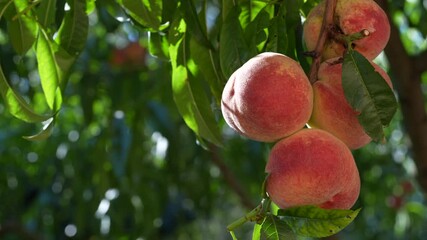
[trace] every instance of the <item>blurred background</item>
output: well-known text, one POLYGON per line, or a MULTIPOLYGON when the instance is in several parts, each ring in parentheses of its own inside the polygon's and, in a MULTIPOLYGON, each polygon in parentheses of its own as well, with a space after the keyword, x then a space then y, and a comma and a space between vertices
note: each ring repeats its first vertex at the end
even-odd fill
MULTIPOLYGON (((212 106, 223 135, 223 148, 202 144, 183 121, 172 98, 170 61, 149 55, 148 34, 135 27, 131 22, 113 16, 100 4, 89 17, 89 34, 86 46, 73 68, 64 96, 64 104, 58 115, 53 133, 47 140, 31 142, 21 137, 37 133, 41 125, 26 124, 12 117, 0 100, 0 239, 232 239, 226 229, 227 224, 242 216, 261 200, 261 185, 265 177, 264 169, 270 145, 248 140, 234 133, 223 121, 218 106, 212 106)), ((361 195, 354 208, 362 207, 360 214, 350 226, 337 235, 335 239, 426 239, 427 211, 426 200, 415 178, 417 171, 411 151, 411 142, 404 125, 402 112, 398 111, 387 130, 385 143, 372 143, 354 153, 362 181, 361 195)), ((34 54, 15 55, 3 26, 0 32, 0 60, 5 74, 14 88, 31 100, 36 111, 43 112, 47 110, 37 74, 37 65, 34 54)), ((394 19, 408 55, 415 55, 426 50, 426 22, 421 23, 426 16, 426 1, 394 1, 394 19)), ((242 239, 250 239, 253 224, 247 223, 235 233, 242 239)), ((384 67, 390 68, 387 58, 384 54, 376 60, 384 67)), ((427 75, 426 71, 422 76, 422 89, 425 94, 427 75)))

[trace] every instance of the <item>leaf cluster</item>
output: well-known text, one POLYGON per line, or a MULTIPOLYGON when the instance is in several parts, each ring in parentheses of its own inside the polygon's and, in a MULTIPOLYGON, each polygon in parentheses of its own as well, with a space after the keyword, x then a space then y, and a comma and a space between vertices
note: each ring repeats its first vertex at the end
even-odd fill
MULTIPOLYGON (((301 35, 302 23, 301 16, 304 16, 317 1, 253 1, 241 0, 217 2, 204 0, 170 1, 163 0, 135 1, 122 0, 115 3, 106 1, 110 14, 117 19, 128 18, 142 31, 147 32, 149 36, 149 50, 152 55, 172 63, 172 76, 173 98, 184 121, 196 134, 202 143, 206 140, 221 147, 222 141, 218 113, 222 89, 228 77, 245 62, 260 52, 269 51, 282 53, 299 61, 304 68, 308 70, 310 59, 303 56, 304 50, 301 35)), ((88 16, 97 6, 92 2, 78 0, 60 1, 54 0, 29 2, 22 1, 1 1, 1 16, 5 21, 12 46, 17 54, 24 55, 33 50, 37 58, 39 77, 48 108, 44 113, 36 112, 24 97, 12 87, 0 67, 1 93, 11 114, 25 122, 42 122, 44 126, 40 133, 27 139, 41 139, 47 136, 55 123, 54 119, 61 107, 65 88, 72 65, 86 44, 88 28, 88 16)), ((382 114, 376 105, 368 111, 363 110, 361 123, 375 140, 382 139, 382 126, 389 122, 390 117, 381 121, 370 121, 382 114)), ((363 99, 372 105, 376 104, 372 95, 359 94, 355 101, 363 99)), ((362 78, 373 72, 363 67, 358 70, 362 78)), ((350 87, 346 94, 349 99, 354 99, 354 88, 350 87)), ((359 90, 369 85, 365 81, 348 81, 361 83, 359 90)), ((356 76, 351 72, 345 71, 347 76, 356 76)), ((361 107, 351 104, 357 111, 361 107)), ((345 70, 349 64, 344 64, 345 70)), ((388 116, 394 115, 389 111, 388 116)))
MULTIPOLYGON (((21 120, 32 123, 42 123, 44 127, 40 133, 26 138, 34 140, 44 139, 52 133, 57 116, 63 104, 67 84, 73 71, 73 67, 85 46, 94 47, 87 42, 90 15, 95 14, 103 21, 110 21, 112 26, 130 22, 135 28, 148 35, 147 44, 149 53, 170 66, 162 68, 172 74, 157 72, 140 76, 141 88, 149 89, 142 94, 128 82, 107 82, 115 93, 108 92, 112 99, 95 99, 99 86, 94 84, 95 78, 108 79, 112 77, 101 74, 104 69, 96 67, 84 75, 84 81, 78 86, 83 93, 81 101, 85 103, 82 110, 88 118, 83 124, 88 124, 87 140, 98 141, 94 133, 99 126, 92 123, 106 121, 101 115, 106 113, 105 106, 114 106, 124 98, 128 103, 119 106, 128 109, 141 107, 137 104, 141 98, 150 110, 136 113, 127 119, 132 127, 132 132, 141 132, 158 128, 171 141, 168 156, 170 170, 184 170, 191 164, 182 159, 204 154, 194 149, 179 152, 192 143, 189 132, 180 130, 181 125, 167 122, 178 117, 147 99, 154 97, 148 90, 162 92, 160 100, 169 103, 165 98, 171 94, 178 110, 177 114, 196 135, 201 145, 208 146, 207 141, 222 147, 224 137, 219 110, 222 89, 228 77, 246 61, 260 52, 269 51, 282 53, 299 61, 307 71, 311 60, 303 55, 304 49, 301 38, 302 18, 317 1, 304 1, 300 0, 276 1, 225 0, 221 1, 199 0, 151 0, 135 1, 131 0, 109 1, 58 0, 27 1, 23 0, 1 0, 0 5, 1 27, 8 35, 13 51, 24 58, 32 54, 36 56, 37 70, 41 85, 41 91, 46 107, 43 111, 37 111, 37 106, 30 104, 32 99, 16 89, 11 82, 9 73, 0 67, 0 90, 5 104, 12 115, 21 120), (167 91, 163 82, 156 85, 153 78, 171 79, 171 92, 167 91), (140 125, 141 117, 146 129, 140 125)), ((131 138, 125 119, 115 118, 107 121, 111 127, 98 142, 92 144, 94 153, 84 158, 102 158, 103 167, 111 169, 108 173, 98 170, 94 176, 83 175, 86 180, 101 185, 102 190, 108 189, 110 174, 124 181, 113 184, 126 188, 126 181, 131 181, 130 188, 137 188, 137 181, 125 178, 125 172, 131 171, 133 176, 145 179, 159 176, 145 176, 137 173, 139 163, 135 158, 126 164, 128 151, 142 158, 147 155, 148 150, 134 145, 141 138, 135 137, 130 146, 131 138), (109 145, 109 152, 102 148, 109 145), (108 136, 114 136, 115 142, 108 136)), ((334 233, 350 222, 345 220, 350 213, 356 215, 358 211, 341 212, 335 211, 328 212, 309 207, 281 211, 276 215, 266 214, 261 223, 255 225, 254 235, 262 235, 270 239, 292 238, 296 235, 319 237, 334 233)), ((376 98, 383 98, 384 86, 379 84, 378 76, 371 82, 373 71, 355 52, 349 52, 344 61, 345 79, 358 78, 345 88, 352 94, 358 89, 365 89, 362 97, 355 97, 355 107, 368 106, 369 111, 362 110, 365 122, 371 124, 367 127, 375 139, 381 139, 383 125, 387 125, 395 110, 390 92, 385 93, 387 113, 379 111, 382 107, 376 103, 376 98)), ((138 195, 151 191, 156 191, 155 183, 150 182, 138 195)), ((148 168, 156 167, 162 169, 161 161, 157 164, 141 164, 148 168)), ((209 174, 207 169, 199 165, 200 175, 209 174)), ((6 66, 11 62, 1 58, 0 66, 6 66)), ((148 198, 147 202, 158 207, 155 199, 148 198)), ((130 200, 134 192, 128 189, 127 194, 130 200)), ((177 172, 174 180, 184 178, 177 172)), ((184 183, 191 187, 191 175, 188 180, 184 183)), ((88 168, 98 168, 93 162, 88 168)), ((137 223, 141 223, 142 219, 133 219, 137 223)), ((100 196, 104 192, 94 191, 100 196)), ((160 189, 167 184, 162 182, 160 189)), ((129 201, 122 200, 125 206, 129 201)), ((93 57, 99 53, 91 53, 93 57)), ((85 169, 84 165, 78 169, 85 169)))
MULTIPOLYGON (((301 9, 304 1, 224 1, 219 3, 215 1, 190 1, 169 1, 167 5, 173 5, 177 8, 167 8, 165 2, 163 5, 160 23, 152 24, 157 20, 141 13, 137 19, 131 14, 132 18, 140 25, 149 30, 149 39, 150 53, 161 58, 170 60, 172 65, 172 76, 173 96, 181 115, 189 127, 194 131, 201 141, 206 140, 220 146, 222 142, 217 113, 219 108, 222 89, 226 81, 231 74, 248 60, 260 52, 267 51, 279 52, 295 58, 301 57, 301 63, 307 63, 306 59, 302 57, 303 49, 301 42, 301 9), (145 16, 146 20, 137 20, 145 16)), ((148 4, 145 8, 151 8, 148 4)))
POLYGON ((352 222, 358 214, 361 209, 353 210, 328 210, 313 206, 302 206, 285 209, 279 209, 275 215, 272 211, 270 199, 266 197, 259 206, 247 214, 242 218, 237 220, 228 226, 233 239, 237 239, 234 230, 247 221, 251 221, 255 222, 252 239, 266 239, 270 240, 291 239, 297 239, 302 236, 305 237, 318 238, 331 236, 339 232, 352 222))
POLYGON ((42 131, 36 135, 27 138, 31 140, 42 139, 48 136, 54 123, 54 119, 62 104, 62 96, 66 86, 70 69, 76 58, 85 46, 88 29, 87 2, 82 0, 58 1, 54 0, 38 1, 31 2, 23 0, 0 1, 0 17, 4 22, 13 48, 17 54, 24 56, 33 52, 37 58, 38 73, 45 98, 49 111, 42 113, 36 112, 33 106, 25 100, 24 96, 12 87, 0 65, 0 91, 7 107, 12 115, 26 122, 35 123, 43 122, 44 126, 42 131), (57 11, 57 9, 63 9, 67 6, 67 10, 57 11))

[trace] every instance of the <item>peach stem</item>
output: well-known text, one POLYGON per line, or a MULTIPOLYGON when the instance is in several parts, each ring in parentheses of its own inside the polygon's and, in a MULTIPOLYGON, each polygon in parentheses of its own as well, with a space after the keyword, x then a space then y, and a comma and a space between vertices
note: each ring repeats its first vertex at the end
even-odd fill
POLYGON ((270 210, 271 204, 271 200, 268 198, 264 198, 259 205, 252 210, 244 216, 238 219, 232 223, 227 226, 227 230, 231 233, 238 227, 249 221, 252 222, 256 222, 257 224, 261 224, 264 219, 266 215, 270 210))
POLYGON ((260 213, 262 210, 262 205, 258 205, 257 207, 248 213, 244 216, 238 219, 232 223, 227 226, 228 231, 231 232, 235 230, 238 227, 249 221, 254 221, 259 217, 260 213))
POLYGON ((329 29, 333 26, 335 7, 336 9, 337 0, 325 0, 326 2, 324 15, 320 32, 317 42, 315 50, 312 52, 313 60, 310 71, 309 79, 312 84, 317 81, 317 75, 320 64, 322 54, 325 43, 328 37, 328 35, 329 29))
POLYGON ((352 42, 358 40, 362 39, 365 37, 369 36, 370 34, 369 30, 365 29, 350 35, 338 34, 334 36, 335 40, 342 43, 345 47, 347 49, 351 49, 352 47, 352 42))

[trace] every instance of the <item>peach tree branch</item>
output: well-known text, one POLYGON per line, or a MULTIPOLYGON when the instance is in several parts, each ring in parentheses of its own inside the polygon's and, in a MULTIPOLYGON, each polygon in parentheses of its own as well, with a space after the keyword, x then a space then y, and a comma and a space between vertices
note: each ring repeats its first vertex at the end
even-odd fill
POLYGON ((324 14, 321 28, 320 32, 315 49, 311 53, 312 58, 313 56, 313 61, 311 67, 309 75, 309 79, 311 83, 314 83, 317 79, 317 73, 320 65, 322 52, 323 52, 323 49, 328 37, 330 29, 333 27, 334 14, 336 6, 337 0, 325 0, 325 10, 324 14))

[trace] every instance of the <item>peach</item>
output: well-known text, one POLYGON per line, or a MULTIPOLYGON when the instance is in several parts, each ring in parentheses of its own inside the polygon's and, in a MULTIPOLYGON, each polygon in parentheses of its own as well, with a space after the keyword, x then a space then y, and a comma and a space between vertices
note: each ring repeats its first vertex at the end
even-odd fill
POLYGON ((354 204, 359 196, 360 188, 360 179, 358 170, 351 152, 347 146, 341 141, 328 132, 317 129, 302 129, 294 134, 277 142, 272 149, 266 167, 266 172, 269 174, 266 181, 266 190, 271 200, 281 208, 287 208, 296 206, 313 205, 328 209, 350 209, 354 204))
MULTIPOLYGON (((334 20, 335 28, 346 35, 357 33, 365 29, 370 32, 369 36, 359 40, 354 41, 354 49, 358 51, 366 57, 371 60, 380 54, 388 42, 390 34, 390 26, 386 13, 372 0, 338 0, 335 11, 334 20)), ((310 11, 304 24, 303 33, 304 40, 308 51, 314 51, 320 32, 323 19, 323 15, 325 8, 325 1, 322 1, 310 11)), ((345 49, 344 44, 330 37, 325 44, 322 56, 324 60, 336 57, 342 56, 345 49)))
POLYGON ((258 55, 249 60, 233 73, 226 84, 222 94, 221 108, 225 120, 229 126, 239 133, 251 139, 266 142, 272 142, 287 136, 304 127, 310 117, 312 110, 313 95, 311 85, 301 66, 294 60, 284 55, 270 52, 266 52, 258 55))
MULTIPOLYGON (((371 139, 365 132, 363 128, 360 124, 357 117, 359 113, 352 109, 345 97, 342 85, 342 63, 337 63, 338 58, 336 58, 323 62, 320 66, 318 73, 318 79, 313 85, 314 100, 313 107, 313 113, 308 123, 310 127, 323 129, 331 133, 340 139, 351 149, 357 149, 369 143, 371 139)), ((391 81, 386 72, 374 63, 371 63, 379 74, 386 80, 390 87, 392 87, 391 81)))

